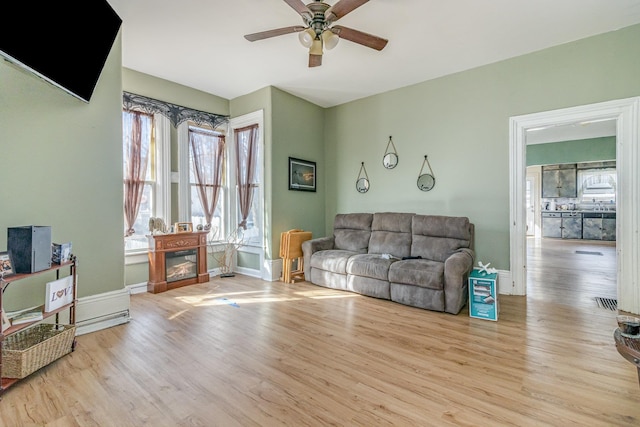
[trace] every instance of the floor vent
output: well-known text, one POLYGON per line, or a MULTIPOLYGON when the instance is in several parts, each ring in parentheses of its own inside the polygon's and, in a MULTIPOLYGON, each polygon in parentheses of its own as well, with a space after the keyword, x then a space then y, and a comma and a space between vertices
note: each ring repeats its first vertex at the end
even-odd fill
POLYGON ((600 308, 604 308, 613 311, 617 311, 617 299, 605 298, 600 297, 596 297, 595 299, 597 303, 600 308))
POLYGON ((603 256, 603 254, 602 252, 594 251, 588 251, 576 250, 575 252, 576 254, 593 255, 603 256))

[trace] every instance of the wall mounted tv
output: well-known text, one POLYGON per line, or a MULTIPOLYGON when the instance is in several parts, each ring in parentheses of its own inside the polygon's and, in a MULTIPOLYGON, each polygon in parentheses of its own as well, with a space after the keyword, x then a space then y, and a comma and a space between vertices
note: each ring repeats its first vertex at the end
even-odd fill
POLYGON ((24 68, 81 100, 89 102, 120 27, 122 20, 105 0, 77 1, 52 1, 42 0, 35 2, 17 0, 3 3, 3 16, 17 25, 0 25, 0 56, 12 63, 24 68))

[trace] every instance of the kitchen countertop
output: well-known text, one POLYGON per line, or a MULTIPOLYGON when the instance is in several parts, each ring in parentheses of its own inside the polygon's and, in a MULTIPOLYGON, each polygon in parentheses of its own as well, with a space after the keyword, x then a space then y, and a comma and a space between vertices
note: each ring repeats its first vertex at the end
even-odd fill
POLYGON ((616 211, 614 210, 542 210, 541 213, 576 213, 574 214, 583 213, 614 213, 615 215, 616 211))

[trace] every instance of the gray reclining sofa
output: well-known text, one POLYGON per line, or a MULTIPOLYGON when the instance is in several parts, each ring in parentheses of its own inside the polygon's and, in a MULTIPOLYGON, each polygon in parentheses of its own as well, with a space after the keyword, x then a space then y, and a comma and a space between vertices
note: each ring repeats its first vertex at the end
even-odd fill
POLYGON ((388 212, 378 213, 359 213, 337 214, 335 218, 333 236, 317 238, 303 242, 304 267, 305 280, 320 286, 354 292, 373 297, 386 299, 410 306, 456 314, 465 306, 468 298, 468 276, 473 267, 474 257, 473 247, 474 225, 465 217, 455 217, 388 212))

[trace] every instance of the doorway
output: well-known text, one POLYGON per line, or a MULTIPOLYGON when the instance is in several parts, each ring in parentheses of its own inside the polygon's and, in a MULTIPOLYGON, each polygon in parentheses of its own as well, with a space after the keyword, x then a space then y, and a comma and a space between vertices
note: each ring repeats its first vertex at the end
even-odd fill
POLYGON ((637 231, 640 220, 640 213, 637 207, 640 201, 640 174, 635 173, 640 165, 639 139, 640 135, 640 97, 632 98, 514 117, 510 118, 510 255, 512 295, 526 295, 527 284, 526 215, 526 131, 534 128, 606 119, 616 119, 616 158, 619 189, 618 194, 616 232, 618 239, 616 247, 618 309, 632 313, 640 313, 640 268, 634 254, 640 253, 640 240, 637 231))
POLYGON ((526 202, 525 208, 526 212, 526 237, 539 238, 541 237, 541 221, 540 217, 541 213, 540 198, 540 186, 541 182, 540 175, 538 168, 528 168, 526 178, 525 198, 526 202))

